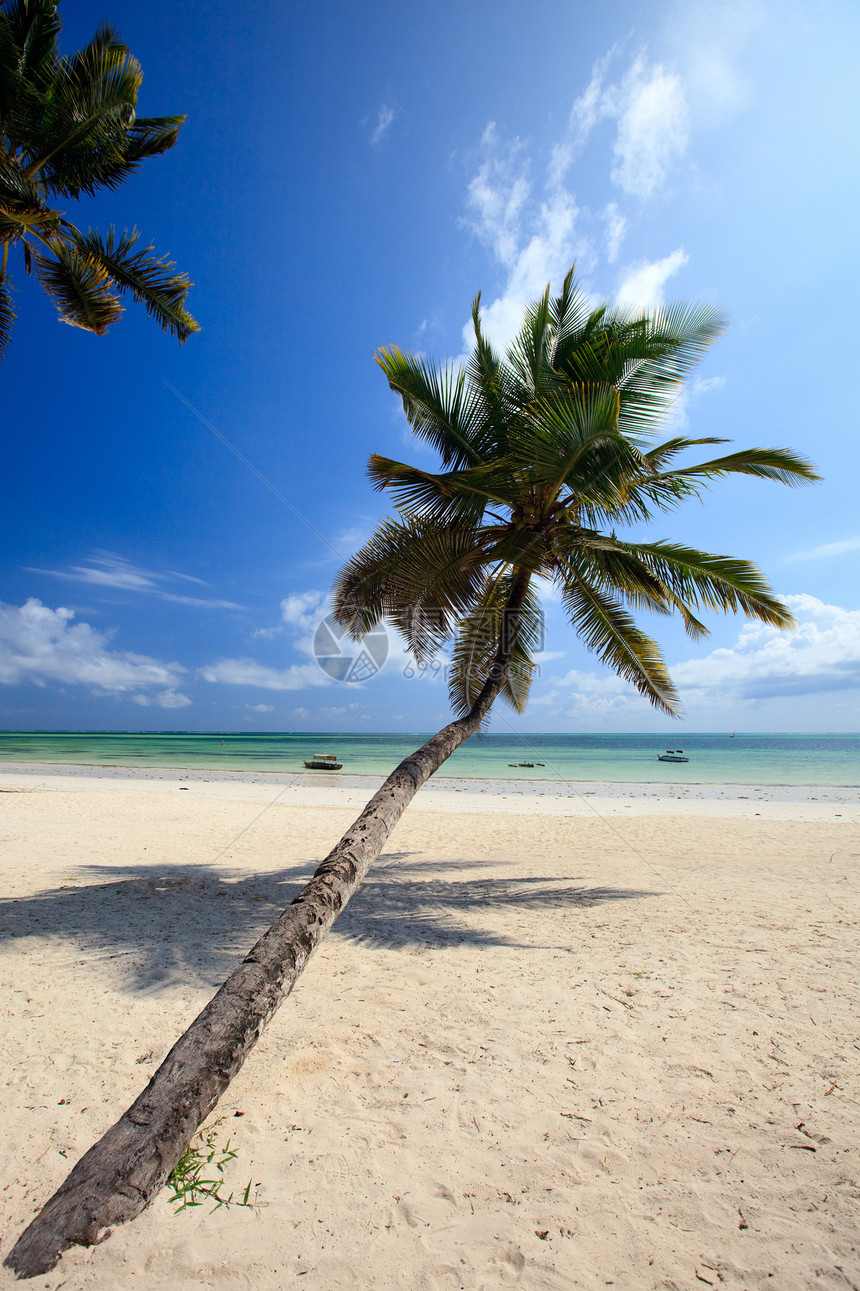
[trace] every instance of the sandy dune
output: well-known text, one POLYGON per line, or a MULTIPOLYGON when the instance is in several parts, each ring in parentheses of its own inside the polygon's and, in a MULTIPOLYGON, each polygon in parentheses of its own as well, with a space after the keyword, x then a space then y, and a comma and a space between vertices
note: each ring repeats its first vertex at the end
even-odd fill
MULTIPOLYGON (((258 1208, 172 1213, 165 1197, 98 1249, 69 1252, 56 1271, 32 1285, 56 1288, 445 1288, 775 1288, 860 1287, 857 1241, 857 933, 860 808, 856 791, 651 797, 653 790, 588 788, 589 799, 531 788, 519 795, 460 785, 425 789, 393 835, 386 853, 218 1108, 239 1157, 227 1169, 228 1187, 254 1186, 258 1208)), ((78 1157, 129 1103, 172 1042, 349 823, 364 786, 299 787, 236 778, 60 776, 14 769, 0 780, 3 899, 0 915, 4 1150, 0 1184, 0 1237, 3 1252, 78 1157)))

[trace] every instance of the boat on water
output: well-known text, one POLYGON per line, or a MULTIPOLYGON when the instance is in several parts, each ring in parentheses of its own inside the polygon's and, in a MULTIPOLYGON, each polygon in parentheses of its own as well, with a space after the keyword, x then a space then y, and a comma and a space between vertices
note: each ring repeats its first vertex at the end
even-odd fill
POLYGON ((682 763, 688 762, 689 758, 683 754, 683 750, 679 749, 670 749, 663 753, 657 755, 658 760, 665 762, 682 763))
POLYGON ((542 764, 536 764, 533 762, 523 761, 518 762, 514 762, 507 764, 511 767, 533 768, 536 765, 544 765, 542 764))
POLYGON ((304 765, 308 769, 335 771, 342 769, 342 763, 338 762, 335 754, 314 754, 313 757, 304 761, 304 765))

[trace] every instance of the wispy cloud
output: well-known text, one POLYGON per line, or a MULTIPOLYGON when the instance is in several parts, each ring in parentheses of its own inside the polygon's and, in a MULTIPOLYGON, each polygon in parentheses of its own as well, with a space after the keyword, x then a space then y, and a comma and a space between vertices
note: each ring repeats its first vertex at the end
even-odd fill
POLYGON ((177 663, 165 663, 147 656, 111 649, 111 633, 98 631, 85 622, 74 623, 75 612, 62 606, 54 610, 32 597, 22 607, 0 603, 0 683, 10 685, 28 683, 44 686, 50 683, 87 686, 97 694, 116 695, 137 691, 146 692, 133 697, 135 702, 147 706, 152 704, 169 708, 186 706, 192 701, 175 691, 186 669, 177 663))
POLYGON ((828 558, 852 552, 860 549, 860 537, 855 537, 815 547, 795 554, 786 559, 791 562, 796 562, 828 558))
POLYGON ((654 262, 644 261, 628 269, 617 290, 616 297, 619 304, 634 309, 643 309, 652 308, 663 303, 665 283, 688 263, 688 256, 681 247, 667 256, 654 262))
MULTIPOLYGON (((683 81, 676 71, 638 55, 614 81, 608 74, 617 55, 613 50, 595 64, 589 84, 573 104, 566 128, 551 145, 544 170, 537 168, 525 140, 503 140, 492 121, 482 135, 479 164, 467 191, 467 222, 506 273, 503 292, 483 309, 487 333, 497 345, 508 344, 517 331, 524 305, 542 291, 548 281, 558 281, 574 260, 588 272, 598 262, 597 246, 604 246, 607 264, 617 263, 631 218, 623 203, 637 210, 663 188, 687 148, 689 132, 688 111, 683 81), (615 122, 615 133, 606 165, 620 196, 598 214, 582 211, 567 180, 571 169, 601 121, 615 122)), ((630 267, 623 281, 628 302, 638 305, 659 303, 664 282, 687 261, 680 248, 663 259, 630 267)), ((464 328, 465 349, 471 348, 470 327, 464 328)))
POLYGON ((648 702, 628 683, 609 671, 601 673, 574 669, 550 682, 550 689, 537 696, 530 702, 533 706, 550 708, 555 716, 578 719, 584 723, 629 715, 634 718, 649 711, 648 702))
POLYGON ((680 76, 661 65, 649 67, 643 58, 638 58, 620 84, 608 88, 601 99, 604 114, 618 118, 617 134, 613 149, 612 181, 624 192, 639 199, 649 198, 663 185, 672 166, 686 151, 689 133, 688 112, 684 90, 680 76))
POLYGON ((133 697, 133 702, 140 706, 145 707, 155 706, 167 709, 176 709, 186 707, 192 703, 190 698, 172 689, 169 689, 152 696, 140 694, 133 697))
POLYGON ((329 680, 316 663, 296 664, 280 669, 270 667, 248 658, 226 658, 200 669, 200 677, 207 682, 212 683, 254 687, 274 691, 302 690, 310 686, 321 686, 329 684, 329 680))
MULTIPOLYGON (((301 690, 308 686, 328 685, 331 681, 315 661, 290 665, 285 668, 274 668, 247 657, 222 659, 200 669, 200 675, 206 682, 256 687, 271 690, 301 690)), ((318 624, 327 612, 327 594, 314 588, 286 596, 280 603, 281 622, 275 626, 259 629, 253 634, 256 638, 271 639, 277 636, 287 636, 291 649, 313 660, 313 635, 318 624)), ((256 706, 255 711, 267 711, 265 706, 256 706)))
POLYGON ((627 219, 622 213, 616 202, 610 202, 602 213, 606 226, 606 258, 609 264, 614 264, 618 258, 627 227, 627 219))
MULTIPOLYGON (((556 178, 552 163, 538 201, 533 201, 529 160, 519 139, 505 145, 499 138, 495 124, 490 122, 482 138, 482 163, 469 185, 467 203, 469 225, 506 271, 507 281, 503 293, 483 309, 485 331, 500 346, 508 343, 519 328, 524 304, 544 289, 547 282, 558 278, 568 269, 576 251, 575 234, 578 211, 573 194, 556 178)), ((471 348, 471 325, 464 327, 464 347, 471 348)))
POLYGON ((164 601, 203 608, 220 609, 238 609, 243 608, 232 602, 219 599, 190 596, 169 590, 169 585, 173 580, 190 582, 203 587, 208 586, 203 580, 174 571, 160 573, 135 566, 121 556, 106 552, 90 558, 86 564, 72 567, 65 570, 33 569, 29 571, 42 574, 80 584, 133 592, 152 596, 164 601))
POLYGON ((375 126, 370 137, 371 145, 378 146, 384 142, 397 115, 395 110, 389 103, 383 103, 379 109, 375 126))

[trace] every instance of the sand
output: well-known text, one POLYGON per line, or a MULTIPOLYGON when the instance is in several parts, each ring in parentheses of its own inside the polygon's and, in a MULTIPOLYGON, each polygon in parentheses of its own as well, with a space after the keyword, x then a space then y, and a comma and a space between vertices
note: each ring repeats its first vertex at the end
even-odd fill
MULTIPOLYGON (((228 1192, 252 1183, 253 1209, 171 1211, 166 1194, 99 1248, 72 1251, 36 1288, 143 1288, 531 1288, 859 1288, 856 980, 860 798, 856 790, 567 785, 442 781, 426 786, 395 831, 382 858, 221 1102, 217 1134, 238 1152, 225 1170, 228 1192)), ((4 999, 0 1243, 3 1253, 83 1152, 125 1109, 178 1035, 347 826, 373 786, 340 777, 312 784, 300 778, 17 766, 0 773, 0 838, 3 884, 0 954, 4 999)))

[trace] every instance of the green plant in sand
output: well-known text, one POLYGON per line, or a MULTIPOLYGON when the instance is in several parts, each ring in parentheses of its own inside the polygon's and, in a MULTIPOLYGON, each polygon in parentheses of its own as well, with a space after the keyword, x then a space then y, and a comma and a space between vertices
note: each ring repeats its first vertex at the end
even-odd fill
POLYGON ((186 1150, 166 1180, 166 1187, 171 1191, 167 1201, 175 1207, 174 1214, 210 1202, 213 1210, 233 1205, 252 1208, 254 1203, 250 1201, 252 1183, 249 1179, 240 1200, 234 1200, 234 1193, 224 1196, 222 1192, 224 1185, 223 1177, 207 1178, 206 1174, 223 1175, 224 1167, 237 1157, 237 1151, 231 1148, 230 1138, 222 1147, 217 1144, 217 1131, 225 1119, 221 1116, 211 1125, 201 1130, 186 1150))

